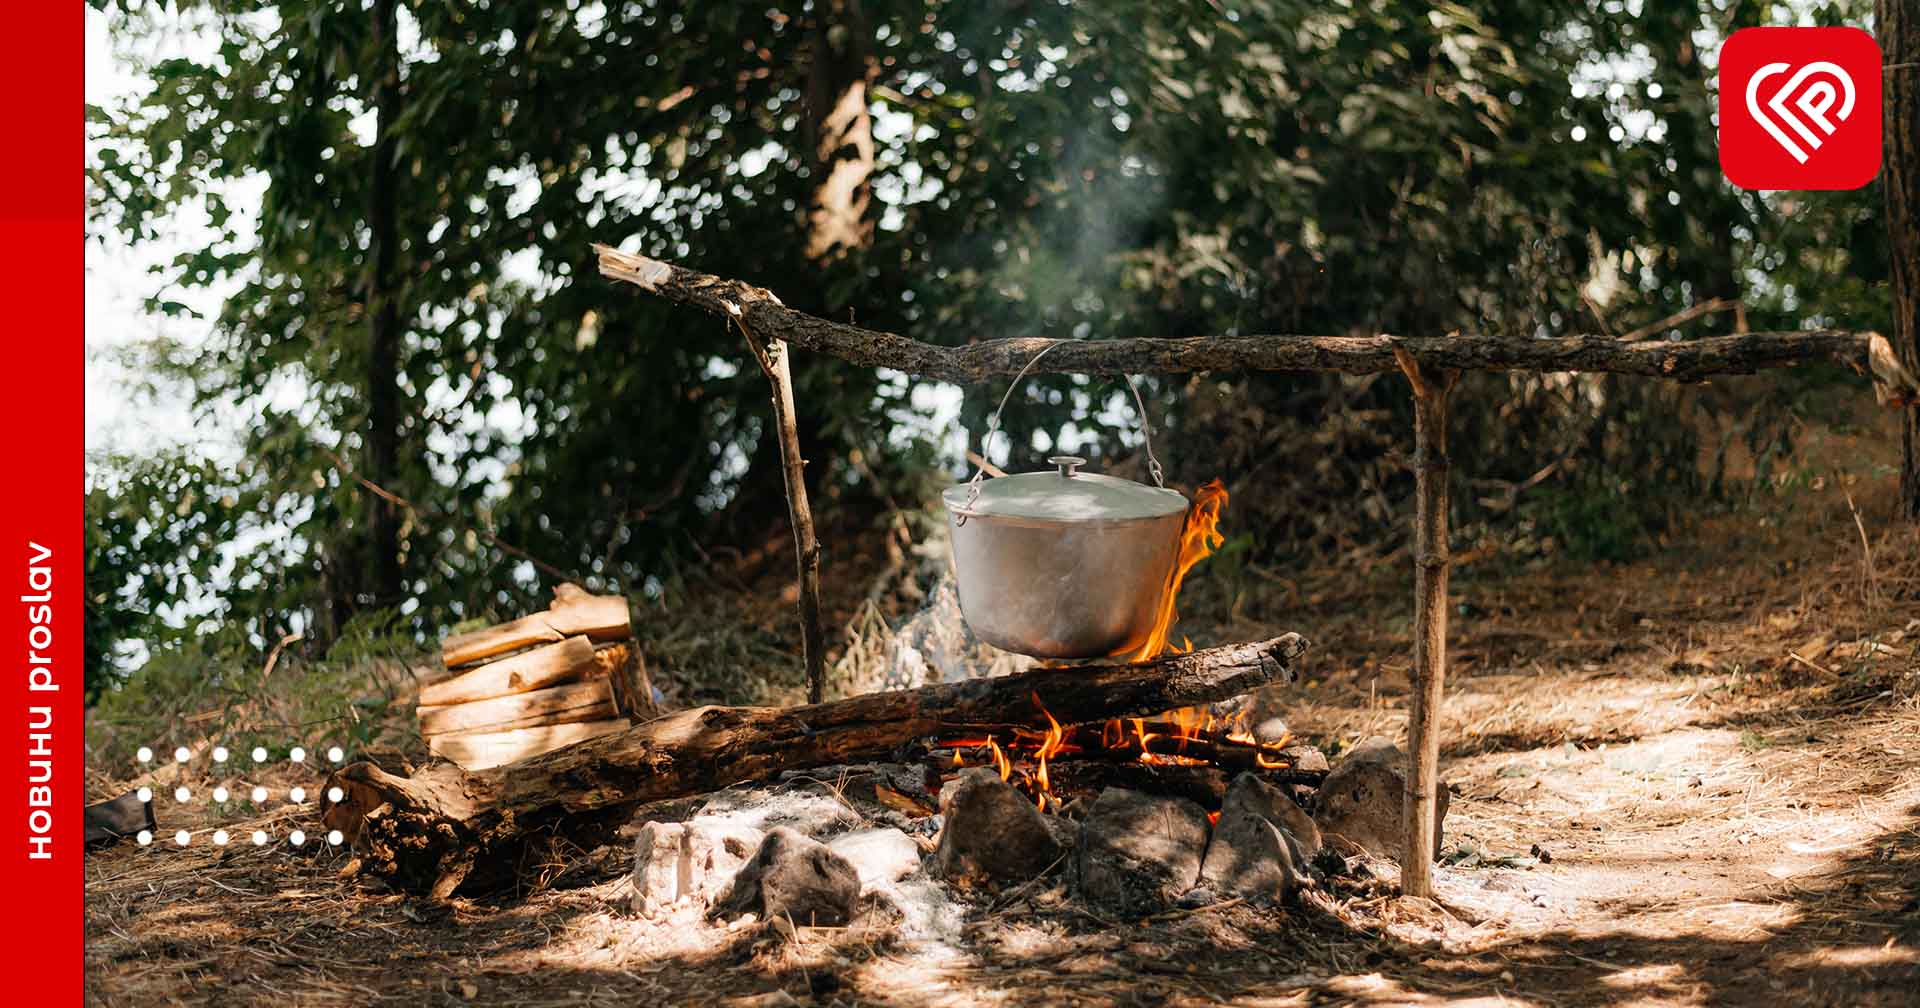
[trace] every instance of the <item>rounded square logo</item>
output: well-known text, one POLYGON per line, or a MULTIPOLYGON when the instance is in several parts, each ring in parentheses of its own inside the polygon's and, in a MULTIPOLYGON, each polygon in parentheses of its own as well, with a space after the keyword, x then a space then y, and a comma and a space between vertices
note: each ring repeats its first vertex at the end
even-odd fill
POLYGON ((1881 167, 1882 121, 1882 57, 1873 36, 1855 28, 1747 28, 1733 34, 1722 46, 1719 65, 1719 154, 1723 172, 1734 185, 1754 190, 1839 190, 1859 188, 1871 181, 1881 167))

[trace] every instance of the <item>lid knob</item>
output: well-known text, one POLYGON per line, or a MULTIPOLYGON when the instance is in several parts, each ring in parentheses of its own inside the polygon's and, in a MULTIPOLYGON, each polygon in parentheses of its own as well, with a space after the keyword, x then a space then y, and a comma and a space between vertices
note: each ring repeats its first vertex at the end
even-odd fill
POLYGON ((1048 457, 1048 462, 1058 466, 1060 476, 1064 478, 1071 478, 1075 476, 1079 467, 1083 466, 1087 462, 1084 458, 1076 456, 1063 456, 1048 457))

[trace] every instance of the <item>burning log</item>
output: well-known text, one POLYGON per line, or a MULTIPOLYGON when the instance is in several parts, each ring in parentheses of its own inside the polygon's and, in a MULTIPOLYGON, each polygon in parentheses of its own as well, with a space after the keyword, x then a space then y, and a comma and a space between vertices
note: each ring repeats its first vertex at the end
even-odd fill
POLYGON ((937 742, 924 760, 929 773, 941 777, 971 766, 991 765, 1042 808, 1057 807, 1073 794, 1097 792, 1101 787, 1116 786, 1149 793, 1187 797, 1209 808, 1218 808, 1231 777, 1251 771, 1277 785, 1319 785, 1327 771, 1295 767, 1285 740, 1260 744, 1238 726, 1216 727, 1205 713, 1176 720, 1115 719, 1102 724, 1057 726, 1045 732, 1018 725, 995 726, 991 731, 937 742))
POLYGON ((598 847, 643 803, 715 791, 738 783, 771 779, 785 770, 888 759, 925 737, 1009 724, 1095 723, 1205 704, 1292 679, 1292 664, 1309 646, 1299 634, 1287 634, 1267 641, 1211 648, 1134 664, 1038 670, 1008 677, 963 681, 786 709, 709 707, 679 712, 504 767, 470 772, 450 763, 435 763, 406 778, 362 762, 337 770, 328 781, 346 796, 322 810, 326 825, 349 834, 366 867, 407 889, 444 897, 460 889, 477 892, 504 889, 552 843, 598 847))
POLYGON ((1297 774, 1299 783, 1315 783, 1324 776, 1324 771, 1296 770, 1282 754, 1288 742, 1261 743, 1235 732, 1170 721, 1151 721, 1136 718, 1112 720, 1103 725, 1080 724, 1062 728, 1058 743, 1048 747, 1043 740, 1045 734, 1021 725, 995 725, 984 735, 946 740, 937 745, 949 753, 945 760, 960 758, 961 750, 984 750, 991 744, 1011 754, 1045 752, 1050 759, 1159 763, 1163 765, 1206 764, 1226 771, 1285 772, 1297 774), (1001 746, 1000 737, 1009 740, 1001 746))

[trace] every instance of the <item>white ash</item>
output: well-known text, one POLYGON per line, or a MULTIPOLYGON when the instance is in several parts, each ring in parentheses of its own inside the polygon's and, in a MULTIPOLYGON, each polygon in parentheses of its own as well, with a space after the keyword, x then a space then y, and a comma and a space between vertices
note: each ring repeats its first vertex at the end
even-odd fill
POLYGON ((635 842, 632 906, 640 924, 725 933, 728 924, 705 922, 706 911, 718 904, 769 831, 784 826, 825 842, 831 851, 851 864, 860 878, 860 913, 888 923, 896 940, 935 949, 959 947, 966 906, 924 871, 925 847, 903 830, 872 824, 889 810, 876 805, 864 815, 837 796, 805 788, 789 790, 739 789, 714 794, 684 821, 641 823, 635 842))
POLYGON ((642 916, 655 917, 681 906, 708 907, 724 891, 764 838, 759 829, 712 821, 681 823, 651 822, 642 826, 635 840, 632 909, 642 916))
POLYGON ((956 947, 961 938, 965 907, 954 899, 945 886, 927 876, 924 871, 898 882, 875 885, 867 892, 900 915, 895 935, 902 941, 956 947))
POLYGON ((922 849, 903 831, 889 827, 858 830, 841 835, 828 843, 828 848, 848 861, 856 870, 864 886, 869 887, 897 882, 919 871, 922 861, 922 849))
POLYGON ((746 828, 764 833, 776 827, 788 827, 814 839, 824 840, 858 827, 863 817, 840 798, 810 790, 778 790, 739 789, 719 792, 711 796, 690 820, 721 830, 746 828))

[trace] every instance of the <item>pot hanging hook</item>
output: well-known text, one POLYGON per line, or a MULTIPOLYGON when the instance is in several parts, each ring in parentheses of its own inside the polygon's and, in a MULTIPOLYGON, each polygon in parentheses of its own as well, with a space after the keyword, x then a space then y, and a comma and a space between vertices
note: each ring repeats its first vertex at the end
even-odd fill
MULTIPOLYGON (((992 437, 1000 431, 1001 416, 1012 395, 1032 368, 1048 353, 1064 344, 1090 342, 1083 338, 1067 338, 1054 341, 1034 354, 1014 377, 995 410, 990 414, 982 439, 979 465, 968 482, 964 509, 955 514, 956 525, 964 525, 969 512, 977 502, 981 483, 985 477, 988 454, 992 437)), ((1165 488, 1163 468, 1152 446, 1152 425, 1136 380, 1132 374, 1123 374, 1135 402, 1142 432, 1148 471, 1156 487, 1165 488)))

